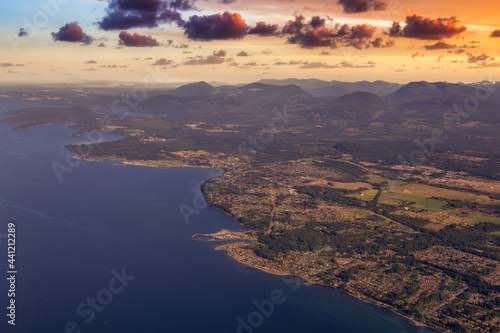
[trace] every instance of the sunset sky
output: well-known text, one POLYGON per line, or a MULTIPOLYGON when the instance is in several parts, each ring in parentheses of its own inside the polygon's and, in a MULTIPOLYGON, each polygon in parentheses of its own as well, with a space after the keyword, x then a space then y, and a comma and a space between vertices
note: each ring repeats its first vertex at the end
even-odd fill
POLYGON ((403 83, 420 80, 432 81, 471 82, 487 79, 500 82, 500 7, 497 0, 339 0, 196 0, 25 0, 21 1, 2 1, 0 8, 0 82, 72 82, 108 80, 120 82, 139 82, 152 72, 166 82, 214 81, 240 83, 272 78, 313 78, 344 81, 381 80, 403 83))

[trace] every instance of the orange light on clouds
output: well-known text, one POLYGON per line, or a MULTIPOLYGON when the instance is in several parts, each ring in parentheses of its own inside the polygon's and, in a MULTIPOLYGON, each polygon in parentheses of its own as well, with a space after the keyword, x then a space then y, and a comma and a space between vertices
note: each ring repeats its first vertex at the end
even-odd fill
MULTIPOLYGON (((241 1, 225 4, 217 0, 207 1, 198 0, 196 4, 200 11, 181 12, 184 25, 166 24, 156 27, 144 27, 104 31, 93 23, 102 20, 105 10, 104 3, 99 12, 92 1, 80 3, 78 11, 72 12, 70 7, 65 7, 63 21, 51 21, 35 34, 16 37, 20 50, 15 51, 7 39, 1 39, 0 80, 5 82, 14 81, 65 80, 69 77, 83 79, 139 81, 151 66, 160 73, 166 82, 183 80, 190 81, 211 80, 226 81, 231 83, 248 82, 271 77, 282 78, 286 77, 336 79, 355 81, 367 79, 405 82, 417 79, 427 80, 474 81, 482 74, 494 74, 500 79, 500 65, 495 58, 500 50, 500 40, 493 32, 500 29, 498 0, 483 0, 474 4, 467 0, 416 0, 387 1, 387 10, 347 13, 334 0, 326 6, 324 0, 267 1, 261 0, 241 1), (294 23, 296 15, 302 15, 305 28, 294 34, 282 34, 284 25, 294 23), (217 61, 188 61, 192 59, 209 59, 214 50, 224 50, 228 54, 217 61), (249 30, 257 26, 261 21, 261 27, 278 26, 268 34, 249 34, 249 30), (339 42, 336 35, 344 24, 348 25, 349 42, 339 42), (401 22, 401 32, 390 37, 389 30, 393 21, 401 22), (315 15, 324 20, 324 25, 309 25, 315 15), (154 61, 164 58, 172 61, 162 66, 153 66, 154 61), (305 62, 318 64, 318 68, 303 68, 305 62), (67 24, 73 20, 80 22, 75 30, 67 24), (302 35, 299 41, 291 42, 289 37, 302 35), (475 64, 469 63, 469 59, 485 59, 475 64), (93 39, 75 38, 86 34, 93 39), (425 56, 411 58, 416 53, 425 56), (352 64, 348 69, 343 63, 352 64), (96 64, 86 63, 93 59, 96 64), (89 45, 82 46, 86 40, 89 45)), ((1 28, 16 35, 22 26, 21 19, 18 26, 1 28)), ((28 11, 25 16, 34 16, 28 11)))

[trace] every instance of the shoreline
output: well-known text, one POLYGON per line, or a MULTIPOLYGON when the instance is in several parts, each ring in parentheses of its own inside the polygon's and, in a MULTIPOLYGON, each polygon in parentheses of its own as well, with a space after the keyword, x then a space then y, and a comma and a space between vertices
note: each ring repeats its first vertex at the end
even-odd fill
POLYGON ((87 157, 84 155, 77 154, 69 151, 74 154, 71 158, 79 160, 95 162, 103 162, 106 160, 111 161, 115 161, 119 162, 115 165, 125 165, 140 166, 166 169, 176 167, 202 168, 218 170, 208 166, 198 166, 186 164, 185 163, 168 165, 166 164, 155 164, 151 161, 147 160, 129 160, 125 158, 121 158, 113 156, 105 156, 97 158, 98 157, 87 157))
POLYGON ((227 251, 226 246, 233 244, 238 244, 235 242, 232 243, 219 245, 215 247, 215 251, 224 251, 229 257, 238 262, 246 266, 251 267, 260 271, 277 276, 283 276, 287 275, 297 277, 307 282, 305 285, 315 285, 330 288, 337 290, 366 303, 386 309, 397 315, 402 317, 408 320, 417 327, 427 328, 439 332, 447 332, 440 329, 432 327, 423 323, 417 321, 409 317, 398 312, 392 308, 388 305, 377 301, 364 298, 337 287, 329 285, 319 282, 313 281, 309 278, 287 272, 280 272, 268 269, 247 263, 238 258, 234 257, 227 251))
MULTIPOLYGON (((287 272, 280 272, 271 270, 244 262, 240 259, 235 257, 228 253, 226 247, 232 244, 236 244, 241 242, 231 242, 231 243, 219 245, 214 248, 217 251, 224 251, 229 257, 243 265, 256 269, 263 272, 277 276, 283 276, 288 275, 297 277, 307 282, 305 285, 316 285, 334 289, 337 290, 366 303, 386 309, 397 315, 406 319, 417 327, 426 328, 439 332, 448 332, 441 329, 433 327, 417 321, 407 316, 400 313, 386 304, 377 301, 364 298, 337 287, 324 284, 324 283, 313 281, 309 278, 287 272)), ((101 159, 93 158, 86 158, 74 153, 74 158, 92 161, 102 162, 105 160, 120 160, 122 165, 131 165, 158 168, 186 167, 193 168, 204 168, 218 170, 212 167, 191 165, 174 165, 170 166, 164 165, 157 165, 139 160, 134 162, 123 158, 119 158, 108 156, 102 157, 101 159), (131 163, 126 163, 128 161, 131 163)), ((219 176, 225 173, 225 170, 221 174, 214 177, 210 177, 205 180, 201 186, 201 192, 206 199, 206 196, 202 189, 204 184, 209 180, 219 176)), ((240 221, 230 214, 214 206, 210 206, 222 212, 236 220, 243 226, 240 221)))

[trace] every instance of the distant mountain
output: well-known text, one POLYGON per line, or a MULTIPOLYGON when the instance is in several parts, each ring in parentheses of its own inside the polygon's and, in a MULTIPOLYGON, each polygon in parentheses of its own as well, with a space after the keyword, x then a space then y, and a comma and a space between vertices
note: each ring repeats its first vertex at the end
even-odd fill
POLYGON ((466 84, 463 84, 478 89, 482 90, 482 93, 485 93, 487 91, 491 93, 492 94, 491 98, 496 100, 496 102, 500 102, 500 82, 498 81, 483 81, 479 82, 466 84))
POLYGON ((412 82, 402 87, 388 96, 388 98, 400 100, 433 99, 431 98, 449 99, 454 97, 463 99, 470 95, 474 95, 475 88, 459 84, 440 82, 431 83, 423 81, 418 82, 412 82))
POLYGON ((347 94, 338 98, 335 102, 335 104, 340 105, 349 105, 368 106, 379 105, 384 103, 382 99, 378 95, 368 92, 355 92, 353 93, 347 94))
POLYGON ((288 85, 284 86, 276 85, 271 85, 258 82, 257 82, 235 88, 228 91, 227 94, 237 98, 250 100, 251 99, 261 100, 266 99, 270 101, 277 101, 285 99, 294 99, 311 98, 312 96, 307 92, 297 85, 288 85))
POLYGON ((289 85, 294 84, 299 86, 312 95, 316 97, 339 97, 351 93, 361 91, 373 93, 381 97, 392 93, 403 86, 400 84, 394 83, 390 83, 383 81, 367 82, 369 81, 352 82, 330 81, 326 81, 315 79, 297 79, 289 78, 291 79, 277 80, 267 79, 258 81, 261 83, 276 85, 289 85))
POLYGON ((208 83, 213 86, 216 87, 229 85, 228 84, 227 82, 217 81, 209 81, 208 83))
POLYGON ((215 94, 220 90, 203 81, 200 82, 187 84, 179 87, 178 88, 168 92, 169 95, 181 96, 186 97, 198 97, 207 96, 215 94))
POLYGON ((500 121, 500 115, 498 112, 498 106, 500 102, 500 96, 493 95, 486 99, 481 101, 474 112, 464 111, 462 115, 460 109, 466 110, 465 106, 469 97, 475 97, 477 92, 476 87, 453 83, 439 82, 431 83, 422 81, 420 82, 411 82, 392 94, 383 99, 397 110, 397 116, 402 119, 417 118, 421 121, 426 121, 434 126, 442 126, 443 121, 448 122, 453 121, 467 123, 479 122, 492 123, 500 121), (447 116, 448 110, 452 110, 458 117, 453 120, 446 120, 451 118, 447 116))
POLYGON ((286 86, 287 85, 296 85, 300 87, 306 91, 314 95, 314 91, 323 88, 330 86, 332 82, 316 79, 297 79, 292 78, 288 79, 279 80, 273 79, 263 79, 257 82, 272 85, 286 86))
POLYGON ((383 81, 367 82, 369 81, 351 82, 344 82, 332 81, 329 86, 318 89, 314 93, 315 96, 342 96, 350 93, 357 92, 368 92, 377 95, 381 97, 388 95, 399 89, 403 85, 396 83, 391 83, 383 81))

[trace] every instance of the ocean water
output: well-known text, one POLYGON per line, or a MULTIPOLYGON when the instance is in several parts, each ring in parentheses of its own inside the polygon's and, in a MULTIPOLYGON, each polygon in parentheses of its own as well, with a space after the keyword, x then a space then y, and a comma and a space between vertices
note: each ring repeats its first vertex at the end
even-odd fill
MULTIPOLYGON (((74 332, 107 333, 234 332, 244 333, 309 332, 434 332, 429 329, 416 327, 406 319, 385 309, 368 304, 337 290, 321 286, 306 285, 299 278, 270 275, 239 263, 214 248, 219 243, 191 241, 192 234, 217 232, 220 228, 238 231, 245 230, 235 219, 205 204, 200 191, 201 183, 221 171, 198 168, 179 168, 161 169, 124 165, 116 161, 95 162, 74 160, 63 147, 67 143, 84 142, 90 138, 71 136, 75 131, 64 124, 46 126, 20 131, 13 130, 11 124, 1 124, 0 129, 0 277, 0 332, 74 332), (16 326, 8 324, 7 242, 5 237, 8 221, 14 221, 16 228, 16 326), (182 215, 180 207, 193 213, 187 218, 182 215)), ((24 107, 25 103, 3 98, 0 102, 0 119, 9 110, 24 107)), ((96 141, 119 139, 113 136, 91 138, 96 141)))

